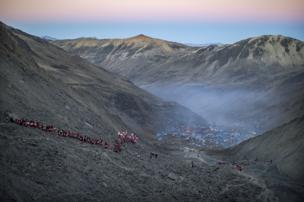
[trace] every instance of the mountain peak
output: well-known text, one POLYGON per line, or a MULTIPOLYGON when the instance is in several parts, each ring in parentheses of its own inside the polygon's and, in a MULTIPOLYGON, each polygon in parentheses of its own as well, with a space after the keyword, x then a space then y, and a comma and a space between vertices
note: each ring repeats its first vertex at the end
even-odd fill
POLYGON ((153 40, 153 38, 143 34, 141 34, 128 38, 128 40, 135 41, 147 41, 145 42, 153 40))
POLYGON ((140 35, 137 35, 131 38, 142 39, 152 39, 152 38, 148 36, 143 34, 138 34, 140 35))

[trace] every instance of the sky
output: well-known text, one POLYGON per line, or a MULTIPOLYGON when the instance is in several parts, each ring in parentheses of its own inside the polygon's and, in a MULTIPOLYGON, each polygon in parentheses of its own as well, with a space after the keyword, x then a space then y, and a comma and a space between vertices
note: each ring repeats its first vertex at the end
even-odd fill
POLYGON ((268 34, 279 34, 288 36, 302 40, 304 40, 304 0, 0 0, 0 21, 29 33, 39 36, 49 36, 60 39, 69 38, 87 37, 108 38, 125 38, 140 34, 143 34, 158 38, 185 43, 203 44, 210 43, 232 43, 242 39, 254 36, 268 34))

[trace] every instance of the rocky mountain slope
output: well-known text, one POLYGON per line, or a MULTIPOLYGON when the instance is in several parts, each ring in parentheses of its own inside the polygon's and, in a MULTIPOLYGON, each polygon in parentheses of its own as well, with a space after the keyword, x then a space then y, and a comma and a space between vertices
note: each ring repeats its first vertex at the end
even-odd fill
POLYGON ((167 124, 167 122, 176 120, 183 117, 182 114, 188 115, 187 119, 181 120, 183 123, 191 117, 204 123, 201 118, 183 107, 171 102, 164 102, 148 93, 138 88, 124 78, 115 75, 101 68, 95 66, 76 56, 71 56, 60 49, 48 43, 44 40, 26 34, 18 30, 10 29, 2 24, 1 37, 1 65, 2 111, 8 111, 17 112, 19 117, 29 116, 38 120, 40 114, 48 114, 55 119, 62 119, 62 124, 70 123, 85 126, 85 121, 94 126, 96 124, 105 129, 116 129, 129 127, 134 130, 141 130, 152 131, 167 124), (75 119, 71 118, 78 117, 77 113, 81 114, 83 118, 75 119), (31 114, 29 109, 37 109, 31 114))
POLYGON ((60 40, 53 42, 57 45, 72 53, 87 59, 93 63, 104 67, 127 77, 136 83, 145 84, 150 84, 154 82, 171 83, 169 82, 190 83, 205 82, 212 81, 218 83, 230 81, 242 81, 255 78, 258 82, 264 79, 268 79, 267 76, 281 72, 282 70, 291 71, 299 68, 303 69, 304 43, 298 40, 282 36, 267 35, 243 40, 230 45, 212 45, 205 47, 192 47, 139 35, 135 37, 127 39, 106 39, 100 40, 96 39, 84 38, 69 40, 60 40))
MULTIPOLYGON (((102 172, 113 163, 117 170, 115 175, 110 169, 107 177, 103 175, 97 177, 112 179, 120 175, 119 170, 124 170, 123 164, 128 163, 113 154, 93 145, 83 145, 72 140, 66 140, 53 136, 45 136, 43 132, 32 129, 28 129, 8 122, 8 116, 40 121, 73 131, 77 131, 90 137, 100 137, 112 143, 116 138, 117 131, 127 129, 136 133, 140 139, 140 143, 134 146, 132 155, 127 157, 127 161, 142 153, 150 151, 155 139, 153 134, 162 128, 178 124, 205 124, 205 120, 189 110, 173 102, 165 102, 135 86, 130 82, 103 69, 95 66, 76 56, 72 56, 57 47, 50 44, 45 40, 32 36, 1 23, 0 30, 0 72, 1 94, 0 98, 1 136, 1 186, 0 196, 6 200, 33 200, 40 195, 38 200, 45 200, 50 197, 61 199, 70 192, 74 192, 74 198, 84 188, 86 193, 90 191, 92 179, 83 184, 80 180, 86 180, 87 169, 92 166, 102 172), (99 167, 94 167, 95 158, 99 158, 99 167), (48 195, 42 197, 41 191, 48 195), (109 161, 105 166, 102 161, 109 161), (56 190, 56 187, 65 191, 56 190), (77 179, 69 179, 73 176, 77 179)), ((110 185, 112 190, 117 180, 114 184, 110 185)), ((99 186, 108 186, 100 184, 99 186)))
POLYGON ((247 173, 254 175, 256 178, 264 180, 268 186, 272 186, 273 190, 277 190, 278 195, 284 199, 284 201, 291 201, 296 200, 290 195, 286 195, 286 193, 281 193, 282 187, 287 186, 283 189, 291 191, 298 195, 303 195, 304 188, 303 190, 304 175, 303 171, 304 167, 304 136, 303 132, 304 128, 304 116, 293 120, 276 128, 256 137, 249 139, 234 147, 220 151, 209 151, 208 153, 221 158, 227 161, 228 159, 233 162, 238 162, 243 165, 247 166, 247 173), (288 185, 290 178, 294 181, 288 185), (298 187, 292 191, 293 186, 298 187))
POLYGON ((293 120, 277 128, 267 132, 264 134, 248 140, 228 150, 228 152, 237 158, 256 158, 263 161, 264 160, 271 159, 277 166, 279 172, 292 178, 295 180, 302 182, 304 181, 304 174, 302 171, 304 168, 304 136, 303 132, 304 126, 304 116, 293 120))
POLYGON ((247 39, 229 45, 212 45, 205 47, 192 47, 171 42, 140 36, 128 39, 113 39, 105 40, 89 39, 61 40, 52 42, 74 54, 79 55, 98 65, 102 65, 111 71, 124 75, 139 86, 166 100, 176 101, 181 104, 206 117, 208 121, 227 126, 235 125, 262 132, 280 125, 304 114, 304 95, 302 89, 304 85, 304 42, 284 36, 266 35, 247 39), (166 49, 162 47, 171 47, 166 49))
POLYGON ((104 39, 100 40, 93 38, 82 38, 71 40, 58 40, 53 42, 53 43, 74 54, 79 55, 93 63, 103 66, 112 71, 128 77, 132 77, 133 82, 136 76, 140 77, 139 71, 145 75, 145 71, 149 71, 151 65, 164 63, 172 56, 179 56, 184 54, 193 49, 182 44, 156 39, 143 35, 139 35, 137 36, 125 39, 104 39))

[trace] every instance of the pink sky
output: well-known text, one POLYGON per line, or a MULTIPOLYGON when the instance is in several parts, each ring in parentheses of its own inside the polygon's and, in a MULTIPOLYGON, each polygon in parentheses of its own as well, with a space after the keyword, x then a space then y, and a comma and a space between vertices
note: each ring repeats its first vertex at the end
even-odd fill
POLYGON ((36 22, 43 21, 55 22, 58 21, 65 21, 69 22, 74 21, 144 21, 237 21, 255 21, 278 22, 304 22, 304 0, 49 0, 1 0, 0 5, 0 16, 2 20, 10 20, 36 22))

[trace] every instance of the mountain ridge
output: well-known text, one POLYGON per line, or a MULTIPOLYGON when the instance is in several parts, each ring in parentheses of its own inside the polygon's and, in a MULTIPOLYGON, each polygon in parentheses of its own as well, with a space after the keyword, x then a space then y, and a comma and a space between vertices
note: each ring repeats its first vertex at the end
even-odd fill
MULTIPOLYGON (((152 46, 147 42, 142 43, 134 40, 137 36, 125 39, 117 39, 97 40, 96 47, 91 50, 80 45, 77 41, 62 40, 53 42, 57 45, 72 53, 79 55, 98 65, 103 65, 110 70, 120 74, 126 76, 133 81, 140 83, 149 83, 154 82, 148 78, 155 78, 154 72, 161 72, 164 68, 169 71, 180 73, 171 79, 177 79, 184 80, 181 76, 182 73, 189 80, 196 81, 199 75, 204 79, 218 76, 214 73, 225 71, 223 66, 240 66, 240 62, 250 66, 269 66, 275 71, 279 71, 287 67, 304 66, 303 58, 304 56, 303 42, 299 40, 279 35, 263 35, 263 36, 248 38, 237 42, 233 44, 219 45, 212 45, 205 47, 192 47, 181 44, 161 40, 161 44, 156 43, 152 46), (206 77, 197 74, 182 68, 179 63, 206 73, 206 77), (117 49, 113 48, 113 44, 119 46, 117 49), (141 75, 136 74, 137 71, 141 71, 141 75), (121 47, 123 43, 126 47, 121 47), (128 46, 133 43, 132 47, 128 46), (143 69, 142 67, 148 65, 143 69)), ((168 79, 162 78, 162 74, 155 80, 163 81, 168 79)), ((149 41, 154 40, 158 41, 158 39, 153 39, 149 37, 149 41)))
POLYGON ((73 43, 77 44, 77 40, 73 42, 65 41, 54 41, 55 44, 73 54, 78 55, 97 65, 103 66, 110 71, 125 76, 137 85, 162 98, 176 101, 202 114, 208 112, 209 116, 219 115, 208 121, 226 123, 221 120, 225 111, 230 108, 238 109, 239 104, 243 110, 235 111, 228 111, 226 116, 240 121, 247 120, 248 123, 267 118, 268 121, 260 121, 264 132, 298 116, 300 112, 304 114, 303 110, 296 111, 292 109, 302 109, 301 101, 303 100, 303 94, 298 86, 303 85, 304 81, 302 76, 304 71, 304 43, 299 40, 280 35, 263 35, 242 40, 233 44, 211 45, 204 47, 174 46, 170 41, 165 43, 170 47, 170 51, 163 51, 162 46, 153 46, 148 43, 137 43, 130 46, 126 45, 128 39, 118 39, 123 45, 113 46, 114 42, 99 40, 100 45, 93 48, 88 48, 81 46, 74 48, 73 43), (219 102, 218 94, 228 95, 229 99, 219 102), (200 100, 207 109, 201 109, 194 100, 200 100), (211 99, 212 103, 206 103, 211 91, 216 92, 211 99), (290 83, 291 78, 297 78, 297 85, 290 83), (217 110, 222 108, 229 103, 222 113, 217 110), (248 113, 248 107, 252 107, 253 113, 248 113), (277 115, 282 113, 291 119, 277 115), (291 106, 290 98, 296 104, 291 106), (199 97, 201 92, 207 93, 199 97), (285 107, 289 109, 286 113, 285 107), (271 112, 265 115, 266 111, 271 112))

